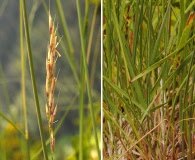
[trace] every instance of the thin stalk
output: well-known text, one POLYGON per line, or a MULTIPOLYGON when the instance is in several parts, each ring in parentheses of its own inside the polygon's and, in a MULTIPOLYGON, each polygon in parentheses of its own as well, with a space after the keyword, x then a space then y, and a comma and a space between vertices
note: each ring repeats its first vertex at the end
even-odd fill
POLYGON ((110 29, 112 29, 111 25, 112 27, 111 21, 112 23, 111 18, 111 11, 110 13, 109 8, 110 10, 112 9, 111 0, 106 0, 105 3, 105 9, 106 25, 105 27, 106 31, 105 43, 106 49, 106 54, 107 52, 106 57, 107 55, 105 62, 107 59, 108 71, 109 69, 108 75, 109 73, 108 78, 110 79, 112 78, 112 74, 111 67, 112 66, 111 61, 112 57, 111 59, 111 52, 112 48, 111 50, 112 43, 111 45, 112 39, 111 41, 112 34, 112 30, 110 29))
POLYGON ((60 0, 56 0, 56 2, 59 14, 63 29, 66 40, 68 45, 69 51, 70 53, 74 53, 74 51, 70 36, 67 25, 64 14, 62 7, 61 1, 60 0))
MULTIPOLYGON (((178 38, 179 37, 178 39, 180 39, 184 28, 185 26, 185 3, 184 1, 186 0, 180 0, 180 19, 181 17, 180 21, 181 19, 180 23, 179 34, 178 38)), ((181 119, 180 120, 184 119, 185 118, 184 115, 183 111, 184 107, 183 103, 182 102, 183 94, 181 93, 179 100, 180 106, 179 111, 181 116, 180 117, 181 119)), ((186 159, 184 158, 185 156, 185 148, 184 144, 185 142, 184 138, 184 134, 183 134, 182 135, 182 151, 183 159, 186 159)), ((184 131, 184 121, 181 121, 181 130, 182 134, 184 131)), ((183 72, 181 72, 181 79, 180 83, 182 81, 183 77, 183 72)))
MULTIPOLYGON (((190 64, 189 71, 188 72, 186 84, 185 88, 184 99, 186 100, 188 95, 188 87, 190 80, 190 75, 193 64, 193 63, 195 56, 195 51, 194 51, 190 64)), ((187 158, 192 159, 192 143, 191 132, 192 128, 189 128, 189 127, 193 127, 189 125, 188 125, 188 131, 189 133, 187 139, 188 137, 189 147, 189 157, 187 158)), ((185 109, 187 105, 187 101, 185 101, 184 101, 184 107, 185 109)), ((192 117, 187 117, 190 118, 192 117)), ((191 120, 190 121, 191 123, 191 120)))
MULTIPOLYGON (((98 40, 100 40, 101 30, 100 28, 98 32, 98 38, 97 36, 98 41, 97 39, 95 46, 96 46, 94 53, 94 56, 92 61, 93 67, 92 65, 90 76, 91 74, 90 79, 90 84, 92 88, 94 84, 95 74, 96 65, 99 54, 100 53, 102 52, 99 52, 99 47, 101 42, 98 40)), ((104 74, 99 74, 102 75, 104 74)))
POLYGON ((80 87, 80 83, 77 71, 76 72, 76 67, 74 61, 70 55, 70 53, 69 55, 66 49, 64 44, 62 43, 60 43, 61 46, 64 54, 65 54, 67 60, 70 65, 71 68, 76 81, 78 85, 78 87, 80 87))
POLYGON ((25 133, 26 147, 27 153, 26 151, 27 157, 28 160, 30 159, 30 153, 29 142, 28 125, 27 112, 26 103, 26 99, 25 82, 25 60, 24 47, 23 30, 23 5, 21 0, 20 2, 20 44, 21 60, 21 78, 22 94, 22 103, 24 115, 24 121, 25 133))
MULTIPOLYGON (((193 118, 194 110, 194 108, 192 104, 194 102, 193 97, 194 99, 194 93, 193 95, 194 91, 195 77, 195 70, 193 73, 192 83, 192 87, 190 95, 190 102, 191 108, 190 106, 190 111, 188 112, 189 118, 193 118)), ((189 146, 190 150, 189 148, 190 156, 191 160, 192 158, 192 151, 193 147, 192 142, 193 142, 192 137, 194 133, 192 131, 193 126, 193 122, 191 119, 189 122, 189 146)), ((195 55, 195 50, 194 53, 193 58, 195 55)))
MULTIPOLYGON (((85 0, 85 13, 83 23, 84 21, 83 26, 83 36, 86 37, 87 36, 88 26, 89 22, 88 24, 89 18, 89 4, 90 0, 85 0)), ((85 42, 86 44, 86 41, 85 42)))
POLYGON ((36 110, 38 122, 39 129, 40 133, 41 141, 43 149, 43 153, 44 157, 45 160, 48 160, 48 157, 46 148, 44 135, 43 130, 42 120, 41 115, 39 103, 37 90, 35 77, 34 70, 32 55, 30 39, 28 23, 27 17, 26 8, 25 0, 22 0, 23 8, 24 24, 25 31, 26 35, 26 39, 28 51, 28 57, 30 69, 31 78, 32 82, 34 97, 36 106, 36 110))
POLYGON ((22 131, 10 120, 2 113, 0 111, 0 117, 1 117, 14 127, 19 133, 21 133, 22 136, 25 137, 25 134, 22 132, 24 131, 22 131))
POLYGON ((95 24, 97 14, 98 4, 96 4, 95 7, 93 16, 92 21, 90 33, 88 45, 87 52, 87 65, 89 63, 89 59, 90 55, 91 51, 90 53, 91 49, 93 36, 95 24))
POLYGON ((77 8, 78 17, 79 25, 80 36, 81 44, 82 53, 83 63, 85 73, 85 77, 87 86, 87 91, 89 100, 90 112, 91 114, 93 127, 95 139, 96 144, 96 148, 98 153, 99 160, 100 158, 100 153, 99 149, 98 138, 96 128, 94 113, 93 108, 93 104, 92 100, 90 83, 89 78, 87 65, 85 51, 86 53, 84 42, 82 24, 80 8, 80 5, 79 0, 76 0, 77 8))
POLYGON ((84 128, 83 130, 84 124, 83 126, 84 120, 84 98, 85 82, 85 78, 84 74, 85 74, 82 60, 82 56, 81 55, 80 62, 82 62, 80 65, 81 65, 81 80, 80 95, 80 100, 79 107, 80 105, 79 112, 79 160, 83 160, 83 134, 84 128))

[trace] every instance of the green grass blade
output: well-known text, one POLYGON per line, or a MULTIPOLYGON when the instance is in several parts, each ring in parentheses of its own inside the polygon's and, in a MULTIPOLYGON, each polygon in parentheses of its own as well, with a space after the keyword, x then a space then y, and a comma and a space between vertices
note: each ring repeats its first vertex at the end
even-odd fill
POLYGON ((43 149, 44 159, 47 160, 48 160, 48 157, 46 148, 44 135, 43 130, 42 120, 41 115, 39 102, 38 98, 38 94, 37 90, 35 77, 34 70, 32 54, 30 40, 29 30, 27 17, 26 8, 25 0, 22 0, 23 7, 24 23, 24 27, 26 35, 26 39, 28 51, 28 57, 30 69, 31 78, 32 82, 34 97, 36 106, 36 110, 38 122, 39 129, 40 133, 41 141, 43 149))
POLYGON ((74 51, 72 43, 68 29, 66 21, 62 7, 61 1, 60 0, 56 0, 56 2, 59 14, 63 29, 65 37, 66 40, 68 45, 68 49, 69 53, 72 53, 70 54, 74 53, 74 51))
POLYGON ((195 0, 193 0, 190 4, 185 10, 185 14, 189 12, 194 6, 195 4, 195 0))
POLYGON ((77 7, 78 18, 79 26, 80 35, 81 45, 82 61, 84 69, 84 73, 82 73, 86 75, 85 76, 87 86, 87 90, 89 101, 90 110, 92 121, 94 133, 95 139, 96 147, 98 154, 99 160, 100 158, 100 153, 98 139, 96 128, 94 113, 93 109, 93 105, 91 93, 89 77, 88 72, 86 58, 86 52, 83 31, 81 15, 80 8, 80 4, 79 0, 76 1, 77 7))
POLYGON ((181 47, 177 49, 164 58, 154 64, 150 66, 141 73, 134 77, 131 81, 132 82, 133 82, 142 77, 148 73, 155 69, 168 59, 176 54, 182 49, 183 49, 183 47, 187 44, 192 40, 193 40, 193 39, 195 36, 194 34, 193 37, 192 37, 185 43, 181 46, 179 46, 181 47))
POLYGON ((25 137, 25 135, 13 122, 7 118, 4 114, 0 112, 0 116, 9 123, 20 133, 21 133, 22 136, 25 137))
POLYGON ((26 148, 27 152, 26 154, 26 158, 30 160, 30 154, 29 137, 28 124, 27 113, 26 98, 25 77, 25 71, 26 65, 25 60, 26 58, 24 50, 24 41, 23 36, 24 38, 23 31, 23 5, 21 0, 20 3, 20 44, 21 60, 21 78, 22 94, 22 103, 24 115, 25 136, 26 144, 26 148))

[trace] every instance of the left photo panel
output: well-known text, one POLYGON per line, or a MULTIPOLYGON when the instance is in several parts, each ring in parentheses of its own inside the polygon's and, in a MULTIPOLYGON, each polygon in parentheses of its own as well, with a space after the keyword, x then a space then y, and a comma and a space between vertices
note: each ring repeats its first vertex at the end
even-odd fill
POLYGON ((101 0, 88 1, 70 0, 65 1, 39 0, 28 1, 22 0, 15 1, 7 0, 0 0, 0 95, 0 159, 3 160, 68 160, 101 160, 101 0))

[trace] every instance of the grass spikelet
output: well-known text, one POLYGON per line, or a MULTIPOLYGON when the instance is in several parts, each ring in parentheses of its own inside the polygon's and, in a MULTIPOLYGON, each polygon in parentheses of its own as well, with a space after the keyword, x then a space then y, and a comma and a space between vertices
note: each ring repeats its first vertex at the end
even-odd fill
POLYGON ((52 154, 54 152, 55 146, 55 138, 53 132, 53 128, 52 126, 55 119, 56 114, 57 110, 57 104, 55 107, 54 100, 54 93, 56 85, 57 79, 55 76, 55 64, 57 60, 57 58, 61 56, 57 49, 56 49, 59 43, 57 41, 56 30, 50 14, 50 11, 49 14, 49 29, 50 39, 48 47, 48 52, 46 60, 46 94, 47 100, 46 109, 46 113, 48 121, 50 137, 50 142, 52 154))

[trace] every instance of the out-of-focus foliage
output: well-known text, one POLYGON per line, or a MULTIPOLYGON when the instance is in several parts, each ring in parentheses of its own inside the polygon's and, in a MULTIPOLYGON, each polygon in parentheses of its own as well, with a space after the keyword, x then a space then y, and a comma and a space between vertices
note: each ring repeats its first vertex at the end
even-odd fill
POLYGON ((19 136, 17 132, 14 128, 14 127, 9 124, 7 124, 5 128, 4 127, 4 131, 0 134, 1 142, 0 149, 1 153, 0 151, 1 158, 6 157, 6 159, 9 159, 20 160, 24 158, 22 152, 21 142, 19 136))
MULTIPOLYGON (((21 70, 19 28, 19 1, 0 0, 0 83, 0 111, 11 119, 16 124, 20 124, 23 131, 24 126, 23 110, 21 100, 21 70)), ((75 124, 75 120, 78 120, 79 98, 79 86, 76 81, 69 62, 66 58, 61 46, 62 44, 67 48, 67 43, 63 31, 62 23, 61 23, 55 1, 50 1, 50 10, 59 32, 60 42, 58 49, 62 56, 58 60, 56 73, 58 77, 55 95, 56 96, 55 100, 58 105, 57 120, 54 125, 56 127, 70 105, 72 106, 66 117, 56 136, 56 146, 58 146, 58 140, 61 137, 70 136, 78 134, 78 123, 75 124)), ((46 120, 45 109, 46 96, 45 95, 45 62, 47 51, 47 47, 49 39, 48 24, 48 15, 46 9, 43 4, 49 5, 48 1, 31 0, 33 1, 26 1, 30 31, 30 38, 34 63, 34 67, 41 110, 42 117, 46 134, 48 129, 46 120)), ((74 1, 61 1, 69 32, 74 49, 74 51, 71 57, 75 64, 79 77, 80 75, 80 58, 81 50, 77 15, 76 2, 74 1)), ((35 106, 29 70, 29 65, 27 59, 27 49, 26 51, 25 56, 26 64, 26 87, 27 107, 27 111, 29 130, 29 135, 31 142, 31 154, 34 155, 40 147, 40 143, 35 106)), ((100 12, 98 12, 95 24, 94 34, 89 65, 89 73, 91 73, 91 68, 95 67, 94 82, 92 88, 93 102, 98 104, 99 109, 96 112, 96 116, 100 117, 100 69, 100 42, 98 46, 97 43, 100 39, 100 12), (99 53, 96 62, 96 66, 94 67, 92 62, 96 49, 99 48, 99 53)), ((0 142, 1 146, 0 152, 8 159, 13 159, 6 156, 14 156, 16 160, 17 149, 21 154, 22 141, 16 130, 10 131, 8 130, 9 126, 1 118, 0 129, 1 140, 5 139, 0 142), (6 152, 2 146, 9 143, 15 143, 6 152), (16 145, 16 149, 12 148, 15 144, 16 145), (15 140, 12 142, 12 136, 15 140)), ((96 2, 89 4, 89 12, 92 16, 96 2)), ((90 16, 88 20, 88 29, 85 35, 89 36, 92 17, 90 16)), ((85 1, 81 1, 82 15, 84 18, 84 13, 85 1)), ((86 108, 88 103, 87 97, 85 100, 86 108)), ((100 121, 98 121, 97 126, 100 127, 100 121)), ((84 114, 88 115, 88 109, 84 114)), ((58 152, 56 148, 56 155, 58 152)), ((89 131, 88 134, 92 135, 89 131)), ((90 131, 92 133, 92 127, 90 131)), ((17 156, 23 156, 19 154, 17 156)), ((45 136, 47 139, 48 135, 45 136)), ((72 142, 72 147, 74 147, 72 142)))

